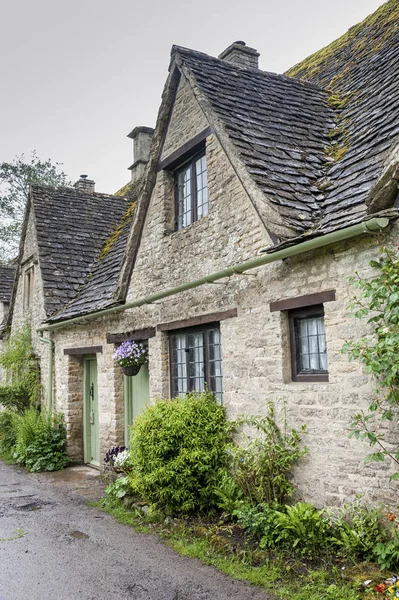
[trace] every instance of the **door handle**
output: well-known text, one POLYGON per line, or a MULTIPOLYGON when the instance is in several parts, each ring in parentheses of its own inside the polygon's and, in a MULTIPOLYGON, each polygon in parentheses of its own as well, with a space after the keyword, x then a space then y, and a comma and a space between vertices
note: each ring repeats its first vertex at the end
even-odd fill
POLYGON ((94 383, 92 382, 90 386, 90 388, 89 392, 90 396, 94 399, 94 383))
POLYGON ((94 424, 94 412, 92 409, 90 412, 90 424, 94 424))

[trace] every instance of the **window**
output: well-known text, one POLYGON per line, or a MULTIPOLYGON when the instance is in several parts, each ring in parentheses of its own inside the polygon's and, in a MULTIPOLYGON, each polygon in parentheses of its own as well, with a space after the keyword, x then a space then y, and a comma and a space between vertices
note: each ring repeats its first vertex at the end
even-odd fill
POLYGON ((204 151, 192 158, 180 169, 175 172, 176 194, 176 226, 179 231, 208 214, 208 195, 207 172, 207 165, 205 152, 204 151))
POLYGON ((316 305, 289 311, 289 317, 291 348, 292 380, 297 381, 328 381, 328 371, 326 341, 326 337, 324 319, 324 310, 323 305, 316 305))
POLYGON ((222 372, 221 339, 220 331, 218 326, 213 326, 206 328, 194 328, 177 331, 170 336, 171 376, 171 386, 172 396, 181 395, 189 391, 204 391, 206 387, 213 391, 218 401, 222 402, 222 372))
POLYGON ((30 310, 33 300, 33 288, 34 270, 34 266, 30 266, 25 269, 24 274, 24 285, 23 298, 24 310, 30 310))

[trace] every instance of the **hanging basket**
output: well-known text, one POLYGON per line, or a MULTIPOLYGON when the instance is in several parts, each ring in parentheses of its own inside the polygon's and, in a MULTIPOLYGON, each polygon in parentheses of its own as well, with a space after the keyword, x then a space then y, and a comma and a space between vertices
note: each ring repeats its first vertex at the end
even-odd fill
POLYGON ((125 376, 134 376, 138 374, 140 370, 141 366, 142 365, 131 365, 133 366, 121 367, 123 372, 125 376))

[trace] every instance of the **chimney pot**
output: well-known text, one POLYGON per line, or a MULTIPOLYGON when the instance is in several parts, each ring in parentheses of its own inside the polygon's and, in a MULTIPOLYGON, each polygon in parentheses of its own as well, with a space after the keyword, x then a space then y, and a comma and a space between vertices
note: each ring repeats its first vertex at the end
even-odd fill
POLYGON ((95 193, 95 182, 87 178, 89 177, 85 174, 81 175, 78 181, 74 184, 74 188, 79 192, 85 193, 87 194, 91 194, 95 193))
POLYGON ((131 178, 132 182, 135 182, 144 175, 145 169, 149 159, 151 148, 152 138, 154 134, 154 129, 149 127, 141 126, 137 126, 126 136, 133 140, 133 163, 129 168, 131 171, 131 178))
POLYGON ((242 68, 259 68, 258 59, 260 55, 255 48, 252 48, 246 45, 244 41, 239 40, 239 41, 234 42, 220 54, 218 58, 242 68))

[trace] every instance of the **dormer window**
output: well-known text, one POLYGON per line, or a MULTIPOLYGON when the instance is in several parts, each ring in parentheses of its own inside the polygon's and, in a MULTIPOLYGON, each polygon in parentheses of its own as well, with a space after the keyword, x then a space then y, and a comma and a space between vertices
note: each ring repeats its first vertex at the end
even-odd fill
POLYGON ((180 168, 175 171, 176 197, 176 227, 179 231, 208 214, 208 196, 207 165, 205 151, 193 157, 180 168))

